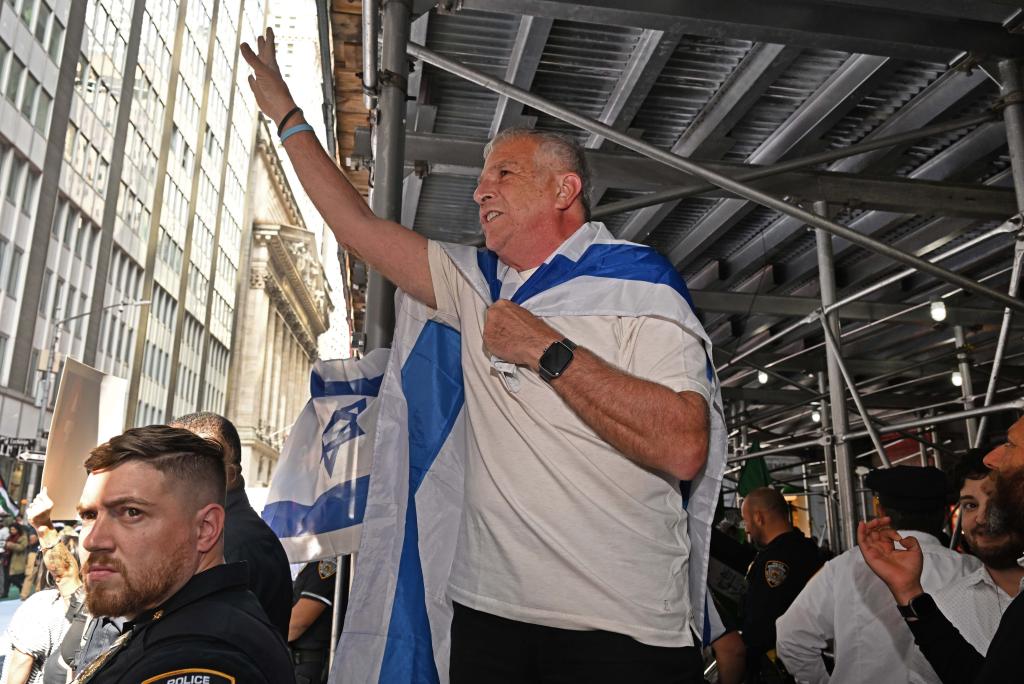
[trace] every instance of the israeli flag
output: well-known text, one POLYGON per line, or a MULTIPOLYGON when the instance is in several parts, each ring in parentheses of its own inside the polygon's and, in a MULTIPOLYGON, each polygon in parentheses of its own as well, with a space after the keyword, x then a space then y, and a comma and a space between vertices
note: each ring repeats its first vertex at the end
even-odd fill
MULTIPOLYGON (((374 462, 358 559, 344 627, 330 681, 340 683, 447 683, 452 608, 446 594, 461 514, 465 444, 467 439, 459 332, 431 319, 431 310, 401 292, 396 297, 397 322, 391 358, 381 386, 374 462)), ((708 462, 700 476, 683 486, 690 541, 689 582, 694 628, 709 642, 706 585, 711 525, 725 466, 727 436, 719 385, 711 360, 711 344, 695 315, 684 283, 672 266, 651 248, 614 239, 601 223, 587 223, 571 237, 513 293, 500 279, 504 269, 493 252, 455 245, 443 246, 486 304, 507 297, 539 316, 657 316, 676 323, 702 338, 708 358, 707 375, 713 386, 708 462)), ((514 392, 516 367, 498 362, 494 366, 508 377, 507 387, 514 392)))
POLYGON ((381 348, 360 359, 318 361, 312 369, 310 387, 311 397, 293 426, 283 448, 262 516, 282 542, 290 562, 300 563, 354 553, 359 547, 361 525, 366 506, 372 456, 372 440, 376 430, 377 398, 390 351, 381 348))

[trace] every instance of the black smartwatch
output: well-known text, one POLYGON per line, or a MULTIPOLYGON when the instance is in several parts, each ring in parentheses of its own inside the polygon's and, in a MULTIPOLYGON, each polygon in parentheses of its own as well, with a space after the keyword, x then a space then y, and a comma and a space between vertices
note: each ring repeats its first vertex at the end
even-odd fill
POLYGON ((562 339, 551 344, 542 355, 539 361, 539 374, 545 381, 549 382, 561 376, 572 362, 577 345, 568 339, 562 339))
POLYGON ((928 593, 922 593, 911 599, 907 605, 897 605, 898 610, 904 619, 908 622, 915 622, 938 611, 938 608, 933 599, 928 593))

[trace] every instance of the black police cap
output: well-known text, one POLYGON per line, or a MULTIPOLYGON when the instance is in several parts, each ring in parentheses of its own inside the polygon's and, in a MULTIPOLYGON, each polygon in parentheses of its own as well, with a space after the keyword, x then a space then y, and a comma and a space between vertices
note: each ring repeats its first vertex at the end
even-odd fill
POLYGON ((887 508, 905 511, 926 511, 941 507, 949 503, 951 491, 946 477, 942 471, 934 467, 899 466, 872 470, 865 478, 865 485, 876 492, 882 505, 887 508))

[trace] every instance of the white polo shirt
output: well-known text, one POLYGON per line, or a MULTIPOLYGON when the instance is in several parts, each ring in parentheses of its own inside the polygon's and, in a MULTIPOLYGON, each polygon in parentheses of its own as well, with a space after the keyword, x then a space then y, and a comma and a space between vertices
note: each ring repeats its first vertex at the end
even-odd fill
MULTIPOLYGON (((625 634, 649 645, 672 647, 692 645, 687 570, 689 540, 678 480, 641 466, 616 451, 587 426, 535 372, 520 367, 518 392, 510 392, 492 368, 481 337, 488 303, 481 299, 437 243, 429 243, 429 260, 437 306, 436 319, 461 331, 462 359, 469 431, 463 515, 449 585, 450 598, 463 605, 509 619, 566 629, 599 629, 625 634)), ((689 390, 710 398, 703 347, 696 336, 662 319, 582 316, 545 319, 548 324, 607 362, 635 376, 663 384, 676 392, 689 390)), ((506 272, 504 296, 528 275, 506 272)))

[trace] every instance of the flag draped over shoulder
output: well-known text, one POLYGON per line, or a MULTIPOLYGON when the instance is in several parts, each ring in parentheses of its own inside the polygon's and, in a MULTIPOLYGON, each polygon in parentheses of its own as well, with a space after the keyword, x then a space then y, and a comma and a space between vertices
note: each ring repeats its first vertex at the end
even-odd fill
MULTIPOLYGON (((451 605, 446 594, 460 520, 463 497, 463 461, 467 439, 459 332, 430 318, 431 310, 400 292, 397 297, 397 322, 391 357, 381 387, 374 461, 355 576, 344 627, 330 681, 344 684, 379 682, 391 684, 447 682, 451 605)), ((706 581, 711 526, 724 470, 727 439, 719 385, 711 362, 711 344, 696 317, 685 284, 669 262, 648 247, 614 239, 602 224, 588 223, 575 233, 513 293, 503 292, 495 253, 456 245, 444 245, 445 250, 487 304, 504 295, 539 316, 655 316, 676 323, 702 339, 708 359, 706 374, 713 387, 709 456, 703 472, 695 479, 682 485, 690 538, 689 581, 694 628, 708 636, 706 581)), ((515 368, 495 364, 514 378, 515 368)))
POLYGON ((310 385, 311 397, 293 426, 283 448, 262 516, 281 541, 292 564, 322 559, 355 552, 358 548, 368 489, 377 411, 377 397, 390 350, 374 350, 362 359, 318 361, 312 370, 310 385))

